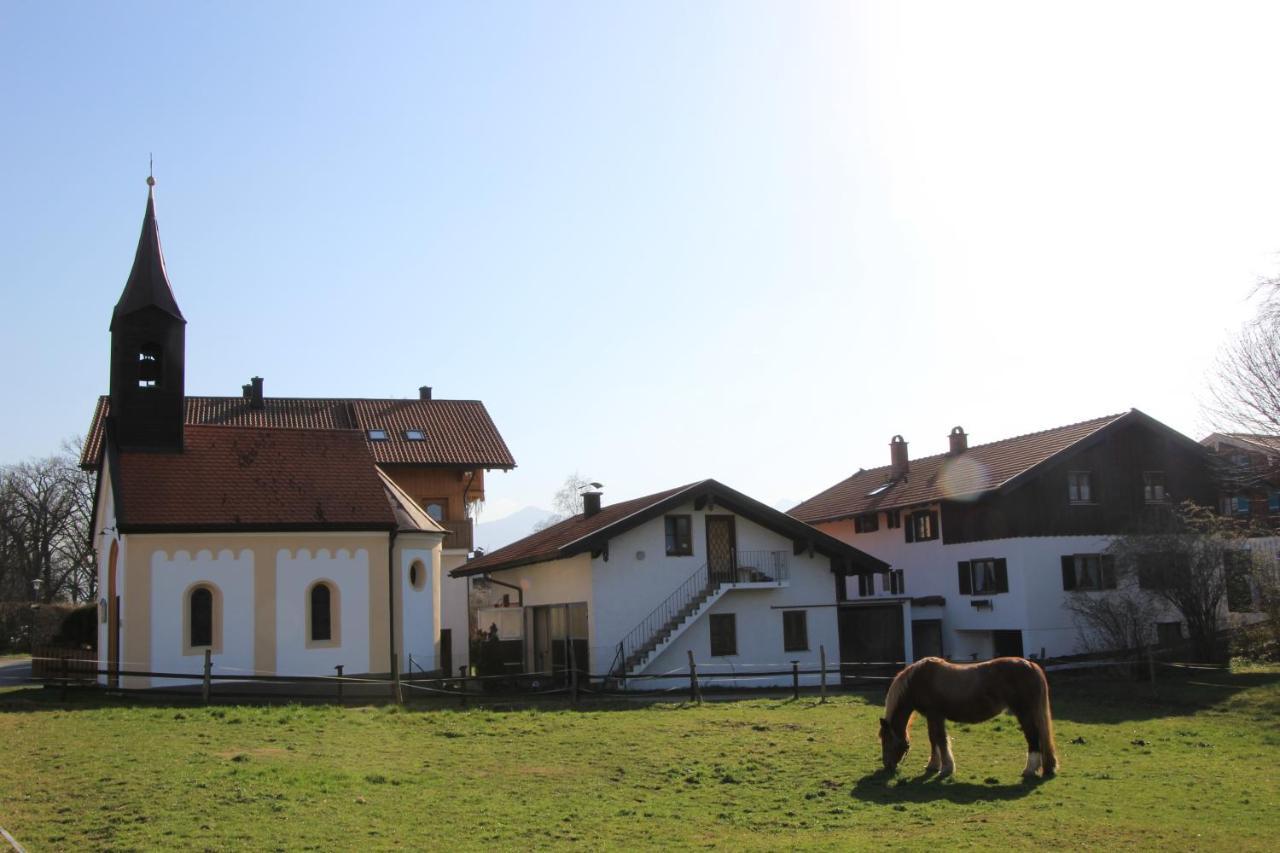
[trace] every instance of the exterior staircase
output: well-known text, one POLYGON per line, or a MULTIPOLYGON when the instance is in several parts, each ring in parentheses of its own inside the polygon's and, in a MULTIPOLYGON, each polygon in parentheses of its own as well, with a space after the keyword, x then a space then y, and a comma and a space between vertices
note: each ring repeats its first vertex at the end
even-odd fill
POLYGON ((738 552, 728 565, 709 572, 705 563, 674 592, 629 632, 619 644, 612 671, 616 678, 639 674, 707 610, 726 593, 734 589, 786 585, 789 581, 786 552, 738 552))

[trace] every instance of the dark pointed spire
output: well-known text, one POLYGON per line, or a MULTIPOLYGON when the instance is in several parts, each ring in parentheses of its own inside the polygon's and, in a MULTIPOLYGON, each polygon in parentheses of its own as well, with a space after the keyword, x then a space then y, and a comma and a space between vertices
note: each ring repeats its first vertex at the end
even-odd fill
POLYGON ((185 323, 185 319, 178 306, 168 279, 159 239, 155 214, 154 195, 155 178, 149 175, 147 182, 149 187, 147 205, 132 270, 112 316, 112 329, 120 317, 149 307, 153 307, 185 323))

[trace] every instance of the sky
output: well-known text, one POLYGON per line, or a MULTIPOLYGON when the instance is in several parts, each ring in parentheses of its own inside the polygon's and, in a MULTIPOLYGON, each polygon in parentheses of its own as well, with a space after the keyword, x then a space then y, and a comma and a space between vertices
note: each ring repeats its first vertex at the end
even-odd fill
POLYGON ((621 2, 99 4, 0 2, 0 354, 8 368, 0 417, 0 464, 48 454, 87 427, 96 396, 107 391, 110 313, 129 272, 145 204, 148 157, 154 154, 158 218, 170 279, 187 321, 186 392, 234 396, 251 375, 264 376, 267 396, 411 397, 426 384, 441 398, 483 399, 519 466, 489 479, 484 521, 527 505, 545 506, 571 471, 605 484, 605 503, 712 476, 769 504, 801 501, 861 468, 887 464, 890 436, 903 434, 914 457, 945 451, 950 427, 963 425, 973 445, 1137 407, 1196 439, 1214 427, 1202 414, 1215 355, 1256 308, 1256 282, 1280 272, 1280 111, 1275 110, 1280 3, 621 2))

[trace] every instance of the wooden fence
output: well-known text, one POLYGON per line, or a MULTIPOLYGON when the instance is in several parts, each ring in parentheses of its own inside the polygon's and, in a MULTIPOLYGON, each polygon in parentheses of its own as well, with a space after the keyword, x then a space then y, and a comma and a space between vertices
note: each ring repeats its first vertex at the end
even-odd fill
POLYGON ((32 653, 32 678, 37 679, 52 679, 95 680, 98 672, 98 663, 95 650, 52 646, 35 646, 32 653))

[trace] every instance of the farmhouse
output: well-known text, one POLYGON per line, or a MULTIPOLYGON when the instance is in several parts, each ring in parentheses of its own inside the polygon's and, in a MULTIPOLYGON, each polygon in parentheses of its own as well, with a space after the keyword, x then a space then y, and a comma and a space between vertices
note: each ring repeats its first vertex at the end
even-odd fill
MULTIPOLYGON (((902 660, 938 654, 958 661, 1004 655, 1068 655, 1083 650, 1079 630, 1065 606, 1068 596, 1103 594, 1114 582, 1104 553, 1115 535, 1131 531, 1146 515, 1187 499, 1214 506, 1217 486, 1204 447, 1136 410, 972 447, 963 428, 952 429, 947 453, 911 460, 906 440, 896 435, 890 443, 890 465, 860 471, 790 510, 792 515, 893 565, 895 571, 880 578, 848 578, 841 597, 852 602, 906 598, 911 647, 899 649, 902 660)), ((1158 632, 1167 639, 1181 634, 1176 616, 1158 632)))
MULTIPOLYGON (((623 677, 653 676, 686 668, 691 651, 702 674, 755 671, 776 673, 736 684, 745 687, 789 682, 791 676, 775 674, 796 660, 808 671, 818 666, 823 646, 834 670, 843 628, 836 605, 836 590, 844 586, 846 576, 888 571, 887 563, 711 479, 606 506, 597 490, 584 495, 584 512, 491 553, 474 558, 451 573, 492 589, 491 606, 477 608, 477 626, 511 672, 554 673, 571 667, 623 677)), ((631 681, 637 687, 663 686, 662 679, 631 681)))
MULTIPOLYGON (((256 376, 239 397, 184 396, 185 320, 172 292, 160 245, 151 190, 134 263, 111 320, 110 394, 98 400, 81 464, 99 473, 92 535, 99 558, 99 668, 112 672, 104 681, 117 685, 119 671, 198 672, 207 650, 218 674, 331 675, 339 665, 349 674, 390 671, 393 653, 403 669, 450 671, 466 658, 466 605, 466 586, 445 573, 464 562, 472 543, 471 507, 484 497, 484 472, 516 465, 482 402, 434 399, 426 386, 414 400, 268 398, 256 376)), ((130 678, 121 686, 150 687, 146 678, 130 678)))

